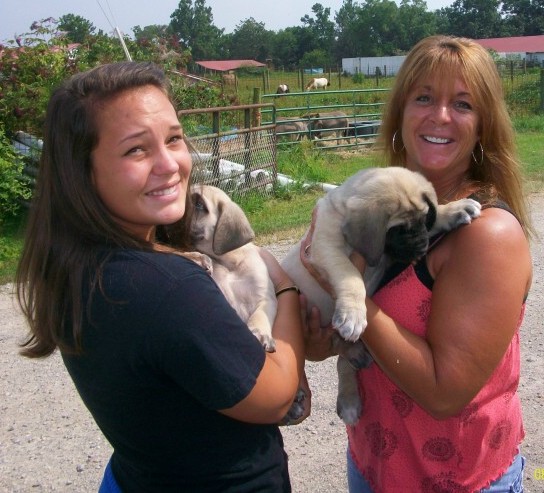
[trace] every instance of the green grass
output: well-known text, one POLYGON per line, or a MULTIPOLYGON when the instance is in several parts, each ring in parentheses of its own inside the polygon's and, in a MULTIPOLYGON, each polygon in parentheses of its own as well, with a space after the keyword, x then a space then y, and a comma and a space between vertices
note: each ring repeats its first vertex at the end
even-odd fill
POLYGON ((516 137, 519 154, 524 168, 524 172, 527 179, 531 184, 533 188, 542 189, 544 185, 544 115, 530 116, 532 117, 514 119, 514 125, 517 132, 516 137))
POLYGON ((21 214, 21 216, 7 220, 3 223, 0 223, 0 284, 11 282, 14 278, 17 263, 23 243, 23 227, 25 214, 21 214))

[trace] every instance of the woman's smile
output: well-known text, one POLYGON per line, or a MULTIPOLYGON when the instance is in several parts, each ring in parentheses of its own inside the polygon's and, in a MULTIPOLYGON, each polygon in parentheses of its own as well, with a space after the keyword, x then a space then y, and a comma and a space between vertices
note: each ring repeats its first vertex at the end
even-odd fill
POLYGON ((191 155, 183 137, 183 132, 174 109, 166 95, 155 86, 146 86, 137 90, 127 91, 119 95, 97 114, 99 133, 98 146, 92 151, 92 165, 93 181, 99 195, 115 220, 128 231, 142 238, 152 239, 156 225, 172 224, 184 216, 188 182, 192 166, 191 155))

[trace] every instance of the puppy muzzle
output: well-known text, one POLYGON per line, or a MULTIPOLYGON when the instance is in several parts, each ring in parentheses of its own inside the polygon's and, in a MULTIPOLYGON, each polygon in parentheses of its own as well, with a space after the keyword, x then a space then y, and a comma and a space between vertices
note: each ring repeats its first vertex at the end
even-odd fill
POLYGON ((429 243, 428 232, 424 224, 408 227, 404 225, 395 226, 387 230, 385 246, 385 253, 394 261, 404 263, 411 263, 421 258, 427 251, 429 243))

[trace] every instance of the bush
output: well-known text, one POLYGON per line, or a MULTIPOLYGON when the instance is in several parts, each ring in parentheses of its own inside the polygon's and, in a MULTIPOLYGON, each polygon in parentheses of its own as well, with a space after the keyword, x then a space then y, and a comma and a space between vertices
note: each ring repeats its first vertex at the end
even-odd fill
POLYGON ((36 46, 19 48, 5 48, 4 53, 0 60, 0 110, 2 114, 6 132, 11 135, 20 130, 39 136, 41 135, 45 110, 53 89, 64 79, 78 70, 70 59, 67 51, 61 47, 41 43, 36 46))
POLYGON ((24 164, 22 160, 15 152, 10 141, 6 136, 2 125, 0 125, 0 225, 8 218, 16 216, 20 210, 22 202, 31 198, 31 189, 29 185, 23 178, 23 170, 24 164))

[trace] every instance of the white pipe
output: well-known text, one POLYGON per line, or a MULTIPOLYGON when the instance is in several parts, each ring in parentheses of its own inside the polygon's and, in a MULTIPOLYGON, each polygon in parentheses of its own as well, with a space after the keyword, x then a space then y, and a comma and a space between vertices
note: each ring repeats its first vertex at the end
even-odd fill
MULTIPOLYGON (((242 184, 244 181, 243 173, 245 169, 243 165, 235 162, 223 159, 220 159, 218 163, 219 172, 222 176, 227 177, 233 175, 237 175, 242 184)), ((277 182, 284 186, 294 185, 297 181, 286 175, 277 172, 277 182)), ((303 188, 308 188, 316 186, 326 192, 327 192, 337 187, 337 185, 322 183, 313 184, 309 183, 302 183, 303 188)), ((250 174, 254 179, 261 173, 266 176, 270 176, 270 172, 266 170, 259 169, 253 170, 250 174)), ((204 162, 211 158, 212 154, 208 153, 198 153, 198 157, 204 162)))
MULTIPOLYGON (((303 183, 303 188, 309 188, 313 186, 316 186, 322 189, 323 191, 328 192, 333 189, 338 187, 336 185, 325 183, 319 183, 315 184, 303 183)), ((277 181, 281 184, 285 186, 290 185, 297 183, 297 182, 288 176, 278 173, 277 176, 277 181)))
POLYGON ((118 27, 115 27, 116 32, 120 41, 128 61, 132 61, 132 59, 127 47, 124 41, 124 39, 118 27))

